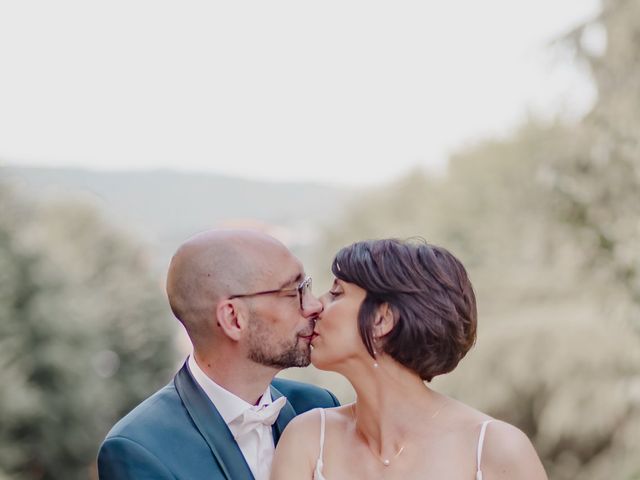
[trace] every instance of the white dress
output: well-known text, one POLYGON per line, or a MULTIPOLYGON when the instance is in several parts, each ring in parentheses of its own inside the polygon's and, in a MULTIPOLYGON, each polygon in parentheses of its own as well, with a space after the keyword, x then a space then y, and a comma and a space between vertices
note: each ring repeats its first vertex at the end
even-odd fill
MULTIPOLYGON (((325 432, 325 413, 324 409, 319 409, 320 411, 321 426, 320 431, 320 450, 316 465, 314 472, 313 480, 327 480, 323 475, 322 471, 323 467, 323 452, 325 432)), ((480 434, 479 436, 477 448, 477 465, 476 480, 482 480, 481 463, 481 458, 485 434, 487 426, 493 420, 487 420, 481 424, 480 434)))

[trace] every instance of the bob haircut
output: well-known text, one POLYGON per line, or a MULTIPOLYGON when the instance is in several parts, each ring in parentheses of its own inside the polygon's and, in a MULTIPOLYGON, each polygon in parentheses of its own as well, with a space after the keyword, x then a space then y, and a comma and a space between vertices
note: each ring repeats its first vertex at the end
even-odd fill
POLYGON ((339 279, 356 285, 366 290, 366 295, 358 314, 358 326, 360 335, 370 355, 375 358, 374 350, 382 351, 429 382, 436 376, 452 371, 473 345, 476 339, 477 311, 475 295, 466 271, 460 261, 444 248, 432 245, 421 239, 402 240, 394 239, 382 239, 357 242, 341 249, 336 255, 332 264, 332 272, 339 279), (394 318, 394 327, 384 336, 378 339, 374 338, 375 316, 379 307, 385 303, 389 305, 394 318))

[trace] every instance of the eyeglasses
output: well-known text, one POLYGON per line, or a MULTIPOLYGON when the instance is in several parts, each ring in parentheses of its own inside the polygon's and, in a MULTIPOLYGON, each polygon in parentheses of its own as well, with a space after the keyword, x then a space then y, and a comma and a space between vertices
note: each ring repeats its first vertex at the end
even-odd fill
POLYGON ((298 286, 294 288, 271 290, 245 294, 232 295, 227 298, 231 299, 274 294, 281 293, 291 293, 296 292, 299 300, 300 309, 304 311, 304 299, 311 294, 312 283, 312 279, 310 276, 306 276, 298 286))

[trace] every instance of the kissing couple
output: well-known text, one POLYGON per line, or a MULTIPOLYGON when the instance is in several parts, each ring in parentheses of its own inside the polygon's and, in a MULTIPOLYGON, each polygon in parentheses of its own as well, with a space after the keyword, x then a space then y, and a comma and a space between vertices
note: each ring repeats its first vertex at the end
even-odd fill
POLYGON ((185 327, 194 349, 172 381, 132 410, 111 429, 97 454, 100 480, 157 479, 202 480, 341 480, 346 479, 547 480, 544 469, 529 439, 520 430, 429 388, 432 378, 452 371, 475 343, 477 324, 476 298, 466 271, 460 261, 445 249, 422 241, 388 239, 357 242, 338 251, 331 264, 334 279, 330 290, 318 298, 312 292, 312 283, 300 261, 278 240, 259 232, 238 230, 208 230, 189 239, 174 253, 167 276, 167 292, 172 312, 185 327), (317 368, 341 373, 352 385, 358 397, 355 402, 342 406, 331 392, 309 384, 274 378, 283 368, 307 366, 311 362, 317 368))

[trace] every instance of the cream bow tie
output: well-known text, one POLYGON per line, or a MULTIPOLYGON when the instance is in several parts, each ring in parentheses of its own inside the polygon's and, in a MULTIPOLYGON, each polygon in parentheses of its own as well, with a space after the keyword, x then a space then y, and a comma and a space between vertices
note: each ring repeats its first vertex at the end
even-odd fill
POLYGON ((283 395, 268 405, 264 405, 260 407, 254 407, 248 408, 239 418, 239 427, 234 435, 236 439, 255 429, 260 425, 264 425, 270 427, 276 420, 281 410, 285 405, 287 400, 283 395))

